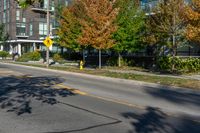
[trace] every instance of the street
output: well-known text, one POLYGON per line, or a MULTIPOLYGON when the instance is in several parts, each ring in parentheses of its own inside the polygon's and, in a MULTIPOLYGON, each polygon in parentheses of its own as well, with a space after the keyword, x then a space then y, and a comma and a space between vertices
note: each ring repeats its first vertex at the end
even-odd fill
POLYGON ((73 132, 82 133, 200 133, 200 92, 193 90, 176 88, 172 88, 155 84, 132 81, 87 75, 53 70, 49 70, 38 68, 34 68, 11 64, 0 63, 0 133, 75 133, 73 132))

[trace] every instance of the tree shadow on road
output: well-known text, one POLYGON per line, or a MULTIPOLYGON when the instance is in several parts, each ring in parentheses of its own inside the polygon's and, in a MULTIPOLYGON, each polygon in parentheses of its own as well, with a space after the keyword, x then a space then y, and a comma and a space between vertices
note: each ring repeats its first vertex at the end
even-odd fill
POLYGON ((32 113, 32 111, 31 102, 36 101, 38 101, 42 103, 46 103, 52 105, 58 103, 57 97, 59 96, 64 97, 75 95, 74 93, 65 89, 56 89, 55 90, 54 85, 62 83, 64 80, 60 78, 56 77, 29 77, 25 76, 21 77, 10 76, 8 77, 4 77, 0 79, 0 108, 5 110, 9 112, 16 112, 18 116, 19 115, 26 113, 32 113))
MULTIPOLYGON (((146 92, 156 98, 163 99, 164 99, 171 102, 178 104, 182 104, 197 105, 199 108, 200 106, 200 92, 196 91, 180 90, 175 89, 173 90, 169 88, 162 89, 152 88, 147 87, 149 88, 145 89, 146 92)), ((161 86, 160 88, 162 88, 161 86)))
POLYGON ((127 133, 200 133, 200 123, 193 121, 192 119, 185 116, 170 116, 164 113, 160 110, 156 108, 148 107, 147 107, 145 111, 142 113, 138 113, 130 112, 122 113, 122 116, 130 120, 131 125, 133 126, 133 130, 131 130, 127 133))

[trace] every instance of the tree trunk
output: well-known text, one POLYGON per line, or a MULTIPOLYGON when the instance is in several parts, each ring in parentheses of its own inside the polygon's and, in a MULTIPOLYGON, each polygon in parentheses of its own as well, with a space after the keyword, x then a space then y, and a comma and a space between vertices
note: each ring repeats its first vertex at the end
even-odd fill
POLYGON ((121 57, 122 57, 119 51, 118 54, 118 67, 121 67, 121 57))
POLYGON ((83 58, 82 59, 84 63, 85 61, 85 53, 83 48, 82 53, 83 58))
POLYGON ((61 52, 62 56, 64 53, 64 49, 65 48, 61 47, 61 52))
POLYGON ((172 55, 173 59, 172 64, 172 72, 174 72, 175 68, 175 61, 174 63, 176 54, 176 48, 175 35, 173 35, 173 40, 172 53, 173 51, 172 55))
POLYGON ((101 49, 99 49, 99 68, 100 70, 102 66, 101 61, 101 49))

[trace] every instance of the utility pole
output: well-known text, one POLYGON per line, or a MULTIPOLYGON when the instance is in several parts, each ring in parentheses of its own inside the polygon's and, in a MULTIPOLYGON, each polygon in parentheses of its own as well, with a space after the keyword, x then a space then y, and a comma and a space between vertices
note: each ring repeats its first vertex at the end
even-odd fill
MULTIPOLYGON (((47 37, 49 37, 50 33, 50 0, 47 0, 47 37)), ((47 47, 46 56, 46 64, 47 62, 46 66, 48 69, 49 65, 49 47, 47 47)))
POLYGON ((103 68, 102 67, 102 63, 101 65, 102 62, 101 59, 101 49, 99 49, 99 69, 103 68))

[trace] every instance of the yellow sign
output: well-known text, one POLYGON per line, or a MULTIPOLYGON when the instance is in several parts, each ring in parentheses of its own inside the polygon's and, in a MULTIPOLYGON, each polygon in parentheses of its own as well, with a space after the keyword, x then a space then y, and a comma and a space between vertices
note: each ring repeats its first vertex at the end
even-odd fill
POLYGON ((50 38, 49 36, 47 37, 46 38, 43 42, 47 47, 50 47, 53 43, 53 42, 50 38))

